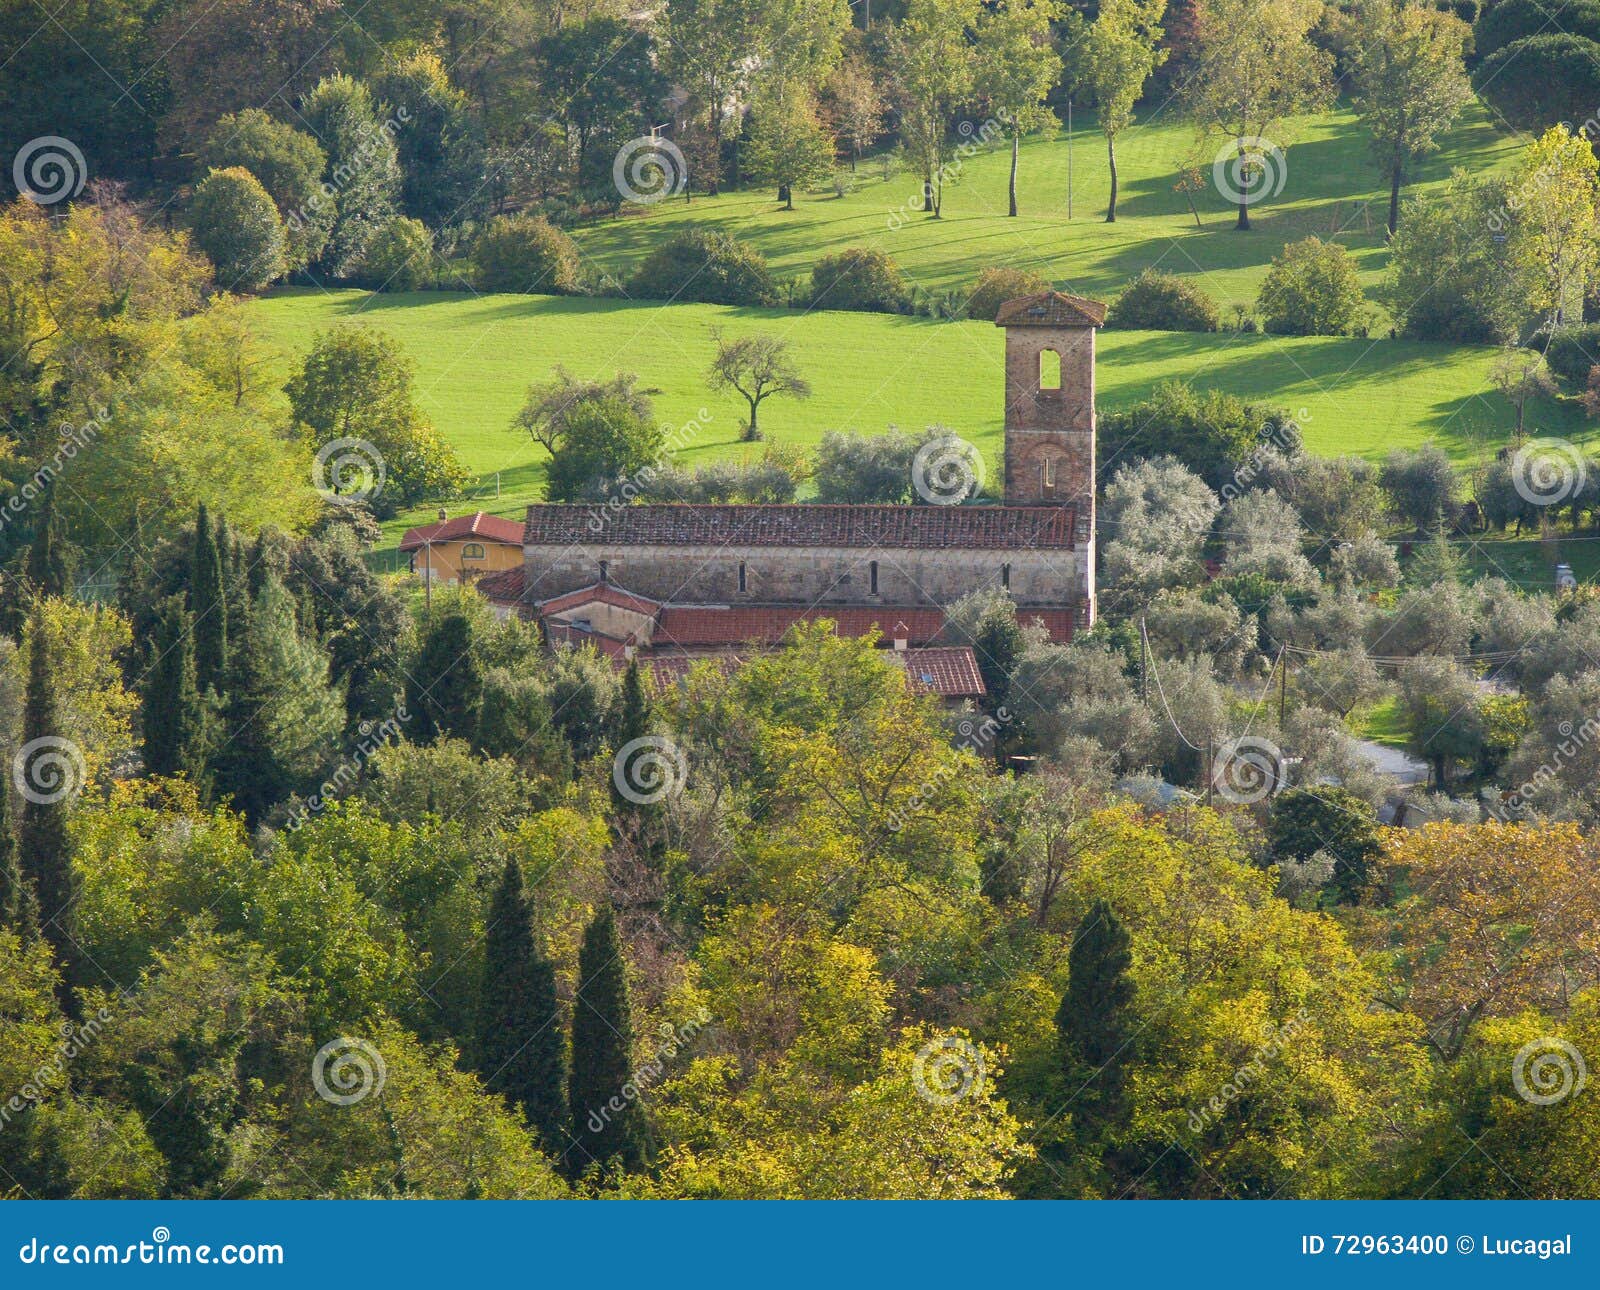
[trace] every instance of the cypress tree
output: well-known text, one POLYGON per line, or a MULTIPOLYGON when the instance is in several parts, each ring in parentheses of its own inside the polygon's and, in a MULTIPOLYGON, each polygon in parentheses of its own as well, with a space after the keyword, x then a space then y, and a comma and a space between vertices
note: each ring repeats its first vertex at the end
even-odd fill
POLYGON ((202 691, 211 690, 220 693, 224 690, 228 643, 228 614, 224 581, 222 553, 218 543, 219 534, 213 532, 205 505, 201 502, 197 515, 193 559, 189 587, 188 609, 193 618, 194 660, 197 687, 202 691))
POLYGON ((21 917, 25 903, 22 897, 22 880, 16 843, 12 830, 10 815, 9 785, 0 780, 0 927, 10 930, 21 930, 21 917))
POLYGON ((1097 899, 1079 925, 1069 956, 1069 983, 1055 1019, 1069 1081, 1085 1081, 1088 1085, 1080 1095, 1089 1118, 1101 1120, 1115 1116, 1122 1108, 1132 1019, 1130 1009, 1134 997, 1128 934, 1107 902, 1097 899))
POLYGON ((619 1160, 625 1169, 636 1170, 647 1161, 647 1137, 643 1112, 636 1098, 628 1100, 622 1092, 631 1077, 632 1022, 622 949, 612 909, 605 907, 587 927, 579 958, 579 974, 573 1013, 571 1072, 569 1090, 574 1145, 568 1166, 574 1175, 582 1174, 590 1164, 619 1160))
POLYGON ((168 776, 186 772, 197 784, 203 777, 203 759, 200 746, 204 723, 204 712, 196 684, 192 636, 192 622, 179 597, 173 596, 163 603, 153 637, 142 711, 143 755, 147 773, 168 776))
POLYGON ((406 703, 412 717, 412 734, 418 742, 432 742, 444 735, 473 740, 477 733, 482 687, 471 623, 463 613, 450 611, 429 626, 406 680, 406 703))
POLYGON ((533 911, 518 861, 508 859, 489 908, 485 942, 485 962, 479 1004, 479 1065, 487 1086, 519 1107, 529 1127, 538 1133, 548 1153, 559 1159, 566 1143, 567 1113, 564 1038, 560 1022, 554 965, 539 952, 533 922, 533 911))
POLYGON ((618 750, 634 739, 647 735, 650 731, 652 709, 643 687, 637 659, 629 661, 613 715, 613 741, 618 750))
POLYGON ((33 540, 29 550, 25 570, 28 580, 38 595, 61 598, 68 595, 72 587, 72 554, 61 532, 61 526, 54 507, 54 490, 52 486, 44 492, 33 540))
POLYGON ((212 762, 217 794, 229 797, 253 827, 271 807, 310 786, 345 722, 342 689, 331 684, 328 655, 319 645, 300 637, 292 598, 274 574, 251 607, 243 634, 236 639, 221 722, 230 735, 212 762))
POLYGON ((25 794, 18 835, 21 874, 27 893, 37 904, 39 929, 51 946, 61 976, 64 1004, 70 1000, 70 985, 74 980, 74 943, 69 930, 75 891, 66 824, 71 792, 58 792, 76 773, 74 768, 57 762, 65 741, 61 735, 50 644, 41 602, 35 605, 29 628, 30 647, 23 719, 23 747, 34 746, 28 763, 14 768, 14 774, 40 791, 25 794))

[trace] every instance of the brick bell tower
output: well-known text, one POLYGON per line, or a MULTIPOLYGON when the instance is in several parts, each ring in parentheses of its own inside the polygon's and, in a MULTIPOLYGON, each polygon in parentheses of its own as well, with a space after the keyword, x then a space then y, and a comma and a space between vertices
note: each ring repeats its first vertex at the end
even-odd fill
POLYGON ((1075 508, 1074 528, 1088 623, 1094 617, 1094 488, 1096 464, 1095 409, 1095 330, 1104 324, 1106 305, 1054 291, 1007 301, 997 312, 996 324, 1006 332, 1004 449, 1005 503, 1014 506, 1069 505, 1075 508))

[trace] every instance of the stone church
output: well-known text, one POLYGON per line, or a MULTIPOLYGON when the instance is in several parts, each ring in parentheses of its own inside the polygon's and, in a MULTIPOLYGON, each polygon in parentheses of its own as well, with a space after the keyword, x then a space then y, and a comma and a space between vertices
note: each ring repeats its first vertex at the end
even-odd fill
POLYGON ((588 642, 614 658, 647 659, 658 679, 680 675, 696 658, 775 646, 795 622, 827 617, 846 635, 878 629, 883 643, 901 653, 912 681, 951 700, 978 697, 983 686, 970 652, 943 641, 944 607, 977 588, 1003 588, 1017 605, 1020 618, 1062 641, 1094 621, 1095 332, 1104 322, 1105 306, 1057 291, 1008 301, 995 318, 1005 337, 1004 490, 1001 504, 903 505, 760 504, 730 505, 650 504, 601 509, 578 504, 535 504, 527 510, 521 567, 480 579, 476 586, 501 610, 541 622, 552 644, 588 642))

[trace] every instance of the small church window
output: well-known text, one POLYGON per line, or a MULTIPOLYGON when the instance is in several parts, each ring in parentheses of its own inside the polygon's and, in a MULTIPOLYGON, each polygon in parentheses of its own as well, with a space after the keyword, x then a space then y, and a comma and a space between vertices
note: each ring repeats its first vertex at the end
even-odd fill
POLYGON ((738 591, 744 594, 747 590, 747 570, 746 563, 741 561, 738 566, 738 591))
POLYGON ((1044 390, 1059 390, 1061 386, 1061 356, 1057 350, 1046 348, 1039 352, 1039 389, 1044 390))
POLYGON ((877 560, 869 562, 869 594, 877 595, 879 590, 878 581, 878 575, 879 569, 877 560))
POLYGON ((1002 563, 1001 572, 1001 584, 1004 589, 1010 589, 1011 583, 1011 563, 1002 563))
POLYGON ((1053 491, 1055 486, 1054 470, 1055 460, 1054 456, 1046 454, 1041 461, 1041 469, 1042 475, 1041 480, 1042 488, 1047 492, 1053 491))
POLYGON ((603 559, 599 561, 599 582, 606 583, 609 579, 609 561, 603 559))

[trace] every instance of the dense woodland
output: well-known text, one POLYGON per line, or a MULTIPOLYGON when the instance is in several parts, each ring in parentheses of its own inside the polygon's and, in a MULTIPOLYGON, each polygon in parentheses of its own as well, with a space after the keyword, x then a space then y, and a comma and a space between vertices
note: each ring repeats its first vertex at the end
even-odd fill
MULTIPOLYGON (((126 0, 69 4, 42 28, 31 4, 0 2, 0 117, 20 192, 0 214, 0 749, 0 1193, 10 1197, 1595 1197, 1600 1105, 1586 1075, 1600 1036, 1600 594, 1505 578, 1475 539, 1489 531, 1591 543, 1600 524, 1600 463, 1523 425, 1530 399, 1561 398, 1600 416, 1600 186, 1587 115, 1600 100, 1600 10, 1569 5, 1555 34, 1536 5, 1236 0, 971 1, 671 0, 651 13, 506 0, 126 0), (1293 409, 1174 382, 1100 416, 1100 621, 1067 644, 1051 643, 996 587, 949 606, 949 643, 973 647, 988 696, 963 712, 914 693, 874 640, 797 627, 782 649, 666 684, 493 612, 476 593, 377 571, 383 520, 460 497, 469 477, 418 405, 411 359, 378 324, 346 323, 313 338, 285 376, 253 331, 245 297, 281 283, 553 293, 978 317, 1051 281, 1032 263, 998 264, 953 296, 922 292, 872 245, 819 258, 808 282, 778 282, 757 251, 724 232, 690 232, 647 247, 626 282, 587 267, 570 232, 623 207, 618 150, 666 125, 655 174, 677 202, 754 184, 783 204, 877 164, 920 179, 919 220, 962 201, 950 167, 977 121, 998 123, 1000 147, 1051 129, 1069 100, 1089 112, 1116 178, 1116 144, 1142 111, 1173 104, 1237 176, 1240 238, 1272 156, 1241 146, 1340 96, 1357 108, 1391 193, 1384 299, 1368 300, 1345 247, 1313 237, 1282 248, 1254 304, 1230 319, 1197 281, 1151 266, 1111 302, 1111 327, 1410 338, 1495 345, 1506 438, 1470 473, 1432 444, 1375 461, 1310 453, 1293 409), (1519 141, 1513 165, 1404 201, 1415 164, 1476 96, 1519 141), (18 150, 69 134, 89 168, 54 196, 18 150), (1412 755, 1424 781, 1402 787, 1372 762, 1373 736, 1412 755)), ((916 449, 946 430, 829 433, 811 454, 774 440, 740 463, 683 466, 624 354, 604 380, 531 367, 518 429, 546 449, 551 500, 930 502, 912 486, 916 449)), ((748 404, 743 439, 758 441, 765 398, 804 399, 817 382, 774 335, 722 338, 706 384, 748 404)))

